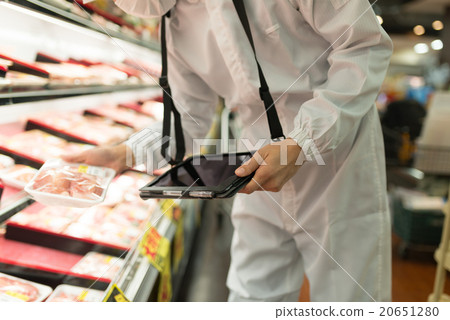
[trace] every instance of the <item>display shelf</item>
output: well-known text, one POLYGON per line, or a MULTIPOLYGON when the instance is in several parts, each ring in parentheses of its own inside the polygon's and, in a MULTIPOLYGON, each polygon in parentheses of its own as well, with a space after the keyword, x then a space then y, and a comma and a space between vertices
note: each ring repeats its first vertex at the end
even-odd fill
POLYGON ((11 217, 18 212, 30 205, 34 202, 28 195, 25 191, 21 190, 19 190, 12 192, 6 191, 10 194, 4 194, 0 203, 0 223, 2 223, 11 217))
POLYGON ((140 85, 115 85, 79 86, 61 89, 47 89, 27 91, 0 93, 0 105, 19 103, 25 102, 51 99, 84 95, 107 93, 121 91, 145 89, 157 86, 145 85, 138 84, 140 85))
POLYGON ((172 283, 173 301, 177 301, 179 295, 181 291, 184 278, 185 277, 190 258, 194 245, 195 238, 199 224, 200 220, 201 213, 203 209, 203 206, 206 200, 183 200, 180 205, 181 205, 183 211, 184 217, 183 234, 184 232, 184 253, 182 258, 179 264, 177 271, 173 273, 172 278, 172 283))
MULTIPOLYGON (((108 293, 112 285, 116 284, 120 288, 121 288, 127 298, 131 301, 140 302, 147 302, 156 286, 159 273, 157 269, 153 266, 145 256, 141 255, 139 248, 139 240, 125 257, 125 264, 118 276, 111 283, 109 288, 104 292, 108 293)), ((150 224, 156 227, 158 233, 165 237, 171 242, 175 233, 176 227, 166 216, 162 216, 158 209, 152 216, 150 224)))
MULTIPOLYGON (((109 288, 105 291, 105 295, 111 288, 115 284, 123 291, 125 296, 131 301, 139 302, 156 301, 157 289, 159 274, 158 270, 150 263, 146 257, 141 255, 138 249, 139 243, 136 243, 132 250, 126 255, 125 264, 121 271, 111 283, 109 288)), ((183 200, 180 203, 184 218, 183 228, 184 232, 184 253, 176 273, 172 268, 172 300, 176 299, 180 289, 186 270, 192 248, 194 244, 194 239, 198 224, 198 216, 201 209, 202 201, 194 200, 183 200)), ((153 216, 157 223, 153 222, 158 232, 173 244, 176 228, 175 224, 165 216, 158 219, 162 214, 158 209, 153 216)))
POLYGON ((133 43, 153 50, 160 51, 160 46, 157 42, 149 41, 144 41, 124 34, 119 31, 104 27, 93 21, 89 18, 85 18, 73 13, 45 2, 38 0, 8 0, 11 2, 21 5, 26 6, 33 9, 43 9, 64 19, 89 28, 115 38, 121 39, 125 41, 133 43))

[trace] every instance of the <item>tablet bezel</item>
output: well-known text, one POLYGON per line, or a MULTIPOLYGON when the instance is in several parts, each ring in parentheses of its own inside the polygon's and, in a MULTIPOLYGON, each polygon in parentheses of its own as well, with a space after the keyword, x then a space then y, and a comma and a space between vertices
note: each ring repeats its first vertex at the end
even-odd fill
POLYGON ((173 170, 178 170, 178 168, 182 167, 191 162, 196 158, 203 157, 207 160, 214 161, 219 161, 216 159, 210 159, 214 157, 235 157, 248 156, 249 158, 254 154, 251 152, 240 152, 236 153, 221 154, 205 155, 198 155, 189 157, 140 189, 140 196, 142 199, 159 198, 204 198, 226 198, 235 195, 244 185, 250 181, 254 174, 244 177, 232 176, 224 180, 222 184, 215 186, 165 186, 154 186, 160 181, 170 175, 173 170), (189 192, 202 192, 206 193, 210 191, 210 195, 196 196, 189 195, 189 192))

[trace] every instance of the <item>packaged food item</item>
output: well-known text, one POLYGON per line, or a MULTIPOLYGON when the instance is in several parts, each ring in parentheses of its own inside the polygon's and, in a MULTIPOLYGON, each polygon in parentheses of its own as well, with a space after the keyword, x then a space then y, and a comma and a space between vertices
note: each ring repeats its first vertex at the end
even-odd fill
POLYGON ((126 226, 122 226, 109 221, 104 223, 95 230, 91 237, 95 241, 111 244, 123 248, 130 248, 139 238, 143 234, 143 230, 140 228, 131 226, 131 225, 126 226))
POLYGON ((0 171, 0 178, 5 185, 20 189, 23 189, 27 183, 31 181, 33 176, 39 171, 35 169, 25 165, 17 164, 5 169, 0 171))
POLYGON ((36 229, 40 229, 49 232, 59 233, 63 231, 73 220, 77 218, 75 213, 71 208, 51 206, 52 207, 46 207, 37 212, 28 212, 26 209, 16 214, 11 218, 9 219, 9 223, 13 223, 18 224, 22 226, 30 227, 36 229))
POLYGON ((35 129, 16 134, 4 140, 0 140, 0 146, 6 147, 6 148, 15 153, 38 160, 38 161, 43 162, 49 159, 59 157, 64 154, 81 152, 90 148, 92 148, 92 146, 76 143, 68 142, 61 138, 49 134, 40 130, 35 129))
POLYGON ((44 285, 7 275, 7 274, 0 273, 0 302, 38 302, 42 301, 49 296, 52 291, 50 287, 44 285))
POLYGON ((89 109, 88 112, 111 119, 116 122, 133 128, 137 130, 144 129, 156 121, 152 118, 144 114, 136 112, 135 110, 125 108, 117 106, 110 106, 106 105, 101 107, 93 109, 89 109))
POLYGON ((95 226, 91 225, 81 224, 83 223, 74 222, 69 225, 63 232, 64 235, 67 235, 75 238, 86 239, 90 239, 93 234, 94 234, 96 230, 95 226))
POLYGON ((114 123, 112 120, 96 116, 85 116, 72 112, 70 113, 46 113, 29 118, 29 123, 39 126, 44 126, 87 142, 98 145, 107 145, 112 144, 126 140, 134 131, 132 128, 114 123))
POLYGON ((53 205, 79 207, 88 207, 99 203, 104 200, 108 186, 115 174, 114 170, 104 167, 90 166, 82 164, 67 163, 59 159, 52 159, 45 162, 41 168, 31 181, 26 185, 25 190, 37 201, 47 205, 53 205))
POLYGON ((124 202, 114 207, 106 220, 120 226, 126 226, 139 227, 149 219, 152 213, 147 206, 136 203, 128 202, 124 202))
POLYGON ((72 267, 71 272, 86 275, 92 276, 98 278, 103 278, 112 280, 115 276, 120 270, 124 264, 124 260, 120 258, 96 252, 89 252, 75 265, 72 267))
POLYGON ((103 298, 104 292, 99 290, 97 290, 81 287, 63 284, 56 287, 54 291, 46 301, 47 302, 101 302, 103 298))
POLYGON ((162 121, 163 119, 164 107, 163 103, 155 101, 145 101, 141 108, 142 112, 152 116, 152 117, 158 121, 162 121))
POLYGON ((2 170, 6 168, 8 168, 14 165, 15 161, 12 158, 5 155, 0 154, 0 170, 2 170))

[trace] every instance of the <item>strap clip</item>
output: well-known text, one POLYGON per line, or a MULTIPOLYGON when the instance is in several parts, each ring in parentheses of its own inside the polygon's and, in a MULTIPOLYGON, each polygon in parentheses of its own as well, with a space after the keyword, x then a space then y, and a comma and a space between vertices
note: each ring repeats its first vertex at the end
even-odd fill
POLYGON ((159 79, 159 85, 160 85, 162 89, 167 90, 169 87, 168 79, 167 76, 161 76, 159 79))
POLYGON ((266 101, 267 98, 271 99, 271 95, 268 89, 263 89, 261 86, 259 89, 259 93, 261 100, 266 101))

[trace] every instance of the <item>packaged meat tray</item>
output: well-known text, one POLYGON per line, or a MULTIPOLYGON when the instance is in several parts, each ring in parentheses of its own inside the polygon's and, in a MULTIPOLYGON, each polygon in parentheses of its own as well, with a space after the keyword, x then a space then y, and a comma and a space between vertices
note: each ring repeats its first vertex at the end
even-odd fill
POLYGON ((11 276, 6 274, 0 273, 0 302, 38 302, 42 301, 49 296, 52 291, 52 289, 48 286, 25 280, 11 276))
POLYGON ((15 162, 14 161, 12 158, 5 155, 1 155, 0 153, 0 170, 2 170, 6 168, 8 168, 14 165, 15 162))
POLYGON ((135 111, 131 109, 125 108, 118 106, 103 106, 98 108, 86 110, 86 114, 91 114, 108 118, 118 123, 132 128, 136 130, 140 130, 146 128, 156 121, 149 116, 135 111))
POLYGON ((62 137, 70 141, 87 143, 95 145, 105 145, 112 144, 126 140, 134 131, 132 128, 114 123, 112 120, 103 118, 96 116, 85 116, 75 113, 66 113, 62 114, 43 114, 29 119, 26 126, 27 130, 34 129, 40 129, 62 137))
POLYGON ((119 104, 118 106, 124 108, 130 109, 140 113, 151 117, 155 120, 158 121, 162 121, 163 119, 164 110, 164 106, 162 102, 151 100, 147 100, 149 101, 144 101, 124 103, 119 104))
POLYGON ((119 204, 125 201, 128 202, 133 202, 149 206, 150 209, 152 209, 154 205, 153 201, 145 201, 140 198, 139 193, 139 189, 149 183, 153 179, 150 175, 134 171, 127 171, 113 180, 109 187, 108 192, 105 199, 104 204, 112 206, 119 204))
POLYGON ((70 142, 58 137, 52 135, 40 130, 35 129, 33 130, 29 130, 0 140, 0 147, 3 151, 2 152, 17 158, 25 160, 31 160, 32 165, 38 167, 47 160, 53 158, 57 158, 64 154, 73 153, 78 153, 93 147, 88 145, 70 142))
POLYGON ((19 189, 23 189, 32 179, 34 175, 39 171, 29 166, 17 164, 5 169, 0 171, 0 178, 5 185, 15 188, 19 189))
POLYGON ((103 278, 113 280, 124 264, 124 260, 117 257, 96 252, 88 252, 71 270, 71 272, 84 275, 87 275, 98 278, 103 278))
POLYGON ((63 232, 71 222, 77 219, 77 213, 72 208, 52 206, 50 207, 45 207, 37 212, 28 208, 16 214, 11 218, 9 219, 8 223, 14 223, 18 225, 49 231, 57 233, 63 232))
POLYGON ((163 119, 164 111, 164 107, 163 103, 156 101, 145 101, 141 107, 141 111, 146 114, 150 115, 158 121, 162 121, 163 119))
POLYGON ((108 186, 115 174, 114 170, 104 167, 89 166, 84 164, 67 163, 59 159, 52 159, 47 161, 29 183, 25 187, 25 191, 29 193, 36 201, 47 205, 77 207, 81 208, 86 207, 90 207, 103 201, 105 197, 108 186))
POLYGON ((103 298, 104 291, 96 290, 82 287, 63 284, 56 287, 52 294, 48 298, 45 302, 101 302, 103 298))

